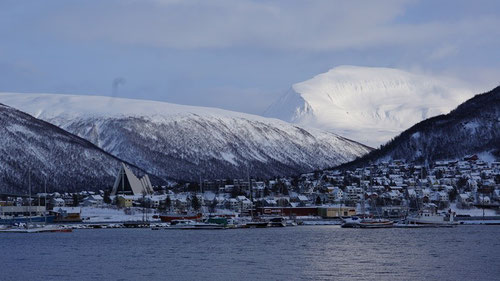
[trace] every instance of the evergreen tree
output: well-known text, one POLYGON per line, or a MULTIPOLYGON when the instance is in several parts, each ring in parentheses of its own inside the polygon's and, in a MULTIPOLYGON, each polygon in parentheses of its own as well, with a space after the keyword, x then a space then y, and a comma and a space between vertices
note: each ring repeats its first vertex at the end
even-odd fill
POLYGON ((211 213, 215 212, 218 202, 216 198, 214 198, 210 205, 210 212, 213 212, 211 213))
POLYGON ((80 202, 79 197, 76 193, 74 194, 73 195, 73 206, 75 207, 79 206, 79 200, 80 202))
POLYGON ((283 185, 282 194, 285 195, 289 195, 289 192, 286 184, 283 185))
POLYGON ((240 189, 238 187, 234 186, 233 187, 231 191, 231 198, 234 198, 240 195, 240 189))
POLYGON ((198 192, 200 188, 199 184, 196 182, 191 182, 193 183, 189 183, 188 190, 189 191, 194 192, 198 192))
POLYGON ((421 178, 422 179, 423 179, 427 178, 428 174, 428 173, 427 169, 422 167, 421 178))
POLYGON ((266 186, 264 189, 264 197, 266 197, 270 195, 270 192, 268 187, 266 186))
POLYGON ((111 204, 110 192, 111 191, 107 190, 104 192, 103 201, 103 202, 107 204, 111 204))
POLYGON ((195 196, 194 194, 191 202, 192 208, 196 211, 200 210, 201 206, 201 205, 196 195, 195 196))
POLYGON ((170 210, 172 205, 172 202, 170 196, 171 195, 167 195, 167 197, 165 201, 165 208, 166 210, 170 210))
POLYGON ((322 201, 319 195, 318 197, 317 195, 316 199, 315 204, 319 206, 320 205, 322 204, 322 201))
POLYGON ((467 184, 467 178, 463 177, 461 177, 457 182, 457 187, 459 190, 465 188, 465 187, 467 184))
POLYGON ((273 184, 272 190, 274 193, 278 193, 280 192, 282 187, 282 183, 280 179, 278 179, 274 185, 273 184))
POLYGON ((456 188, 454 188, 450 191, 449 196, 449 201, 451 202, 455 201, 458 195, 458 192, 456 188))
POLYGON ((443 171, 439 169, 435 172, 436 179, 439 179, 443 178, 443 171))
POLYGON ((350 186, 351 184, 350 178, 347 174, 345 177, 344 175, 343 182, 344 183, 342 183, 344 187, 346 186, 350 186))

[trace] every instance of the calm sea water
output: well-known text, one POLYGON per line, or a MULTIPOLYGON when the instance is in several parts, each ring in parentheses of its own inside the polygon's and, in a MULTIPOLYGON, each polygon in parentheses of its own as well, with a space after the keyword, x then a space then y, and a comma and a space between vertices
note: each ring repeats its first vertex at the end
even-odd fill
POLYGON ((344 229, 334 226, 301 226, 284 228, 226 230, 202 230, 196 231, 176 230, 122 229, 76 230, 72 233, 0 234, 0 280, 441 280, 500 280, 500 226, 465 226, 448 229, 344 229))

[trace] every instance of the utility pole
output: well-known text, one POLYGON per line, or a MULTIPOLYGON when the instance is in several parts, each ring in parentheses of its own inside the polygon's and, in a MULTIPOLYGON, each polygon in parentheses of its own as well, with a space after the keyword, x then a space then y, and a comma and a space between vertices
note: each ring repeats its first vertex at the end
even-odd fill
POLYGON ((199 183, 200 189, 200 193, 203 193, 203 184, 201 174, 199 176, 199 183))

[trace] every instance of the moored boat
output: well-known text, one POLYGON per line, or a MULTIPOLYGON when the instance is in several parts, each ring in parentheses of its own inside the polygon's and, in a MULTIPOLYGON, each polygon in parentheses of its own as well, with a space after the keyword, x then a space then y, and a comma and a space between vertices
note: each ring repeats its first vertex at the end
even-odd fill
POLYGON ((165 213, 167 214, 162 214, 159 216, 162 222, 171 222, 174 220, 198 220, 202 218, 202 214, 198 213, 199 214, 191 213, 182 214, 174 213, 165 213))
POLYGON ((181 219, 183 220, 173 220, 171 221, 171 225, 169 227, 165 228, 166 230, 173 229, 177 229, 198 230, 204 230, 202 229, 209 230, 222 229, 226 228, 223 225, 214 223, 210 223, 198 222, 191 220, 187 220, 181 219))
POLYGON ((270 218, 268 223, 270 227, 283 227, 287 226, 286 223, 285 219, 282 217, 272 217, 274 218, 270 218))
POLYGON ((124 222, 123 225, 126 228, 146 228, 150 227, 150 222, 144 221, 126 221, 128 222, 124 222))
POLYGON ((343 223, 341 225, 342 228, 389 228, 393 227, 394 223, 393 221, 385 219, 364 218, 362 219, 358 217, 350 217, 352 218, 343 219, 343 223))
POLYGON ((30 223, 28 222, 37 223, 43 223, 41 222, 53 223, 56 216, 52 216, 48 215, 46 216, 4 216, 0 217, 0 224, 8 225, 12 225, 20 223, 30 223))
POLYGON ((72 229, 66 227, 54 225, 41 225, 29 223, 19 223, 19 224, 11 226, 0 228, 0 233, 32 233, 53 232, 72 232, 72 229))
POLYGON ((224 217, 220 217, 214 216, 216 217, 210 217, 206 220, 203 222, 207 223, 221 225, 225 227, 228 225, 228 219, 224 217))
POLYGON ((393 227, 394 223, 393 221, 386 219, 363 219, 361 222, 360 227, 363 228, 389 228, 393 227))
POLYGON ((459 224, 454 221, 455 214, 450 211, 448 215, 438 214, 429 210, 424 210, 413 216, 407 218, 405 222, 406 225, 413 225, 436 226, 451 226, 459 224))

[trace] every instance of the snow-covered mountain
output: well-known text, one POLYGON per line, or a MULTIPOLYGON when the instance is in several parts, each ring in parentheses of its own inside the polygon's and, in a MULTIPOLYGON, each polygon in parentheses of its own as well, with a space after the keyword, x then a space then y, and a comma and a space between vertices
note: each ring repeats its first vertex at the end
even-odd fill
POLYGON ((178 105, 161 102, 93 96, 78 96, 47 94, 0 94, 0 101, 29 113, 90 141, 109 153, 136 165, 157 176, 188 180, 198 180, 199 176, 206 178, 233 177, 246 177, 248 164, 252 176, 266 177, 299 173, 329 167, 349 161, 369 152, 370 148, 332 133, 311 129, 307 129, 278 120, 218 109, 178 105))
POLYGON ((484 160, 493 161, 500 159, 500 86, 489 92, 475 96, 459 106, 448 114, 438 116, 422 121, 402 133, 389 143, 357 160, 344 165, 344 167, 360 167, 373 162, 385 161, 393 159, 404 159, 408 161, 415 161, 423 163, 428 161, 461 159, 465 156, 475 154, 484 160))
POLYGON ((472 96, 473 92, 459 82, 449 78, 431 76, 411 73, 397 69, 368 67, 340 66, 304 82, 294 84, 288 92, 268 108, 264 115, 309 127, 332 131, 351 139, 376 147, 386 142, 401 132, 422 120, 441 114, 447 113, 452 109, 472 96))
POLYGON ((100 149, 88 141, 67 132, 58 127, 0 103, 0 192, 21 193, 28 193, 29 179, 28 175, 31 169, 32 192, 43 192, 43 184, 45 180, 49 191, 74 191, 104 189, 113 185, 115 175, 119 170, 121 160, 100 149))

